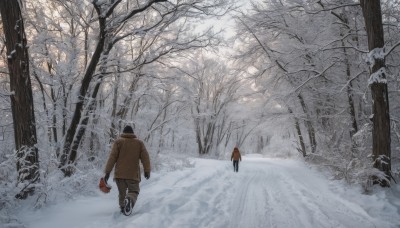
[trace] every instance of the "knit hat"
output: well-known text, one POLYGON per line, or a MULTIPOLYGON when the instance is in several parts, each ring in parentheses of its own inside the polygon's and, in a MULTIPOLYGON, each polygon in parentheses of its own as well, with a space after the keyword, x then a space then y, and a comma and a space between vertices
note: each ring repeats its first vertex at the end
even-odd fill
POLYGON ((123 128, 123 133, 134 133, 132 127, 128 125, 126 126, 125 126, 124 130, 123 128))

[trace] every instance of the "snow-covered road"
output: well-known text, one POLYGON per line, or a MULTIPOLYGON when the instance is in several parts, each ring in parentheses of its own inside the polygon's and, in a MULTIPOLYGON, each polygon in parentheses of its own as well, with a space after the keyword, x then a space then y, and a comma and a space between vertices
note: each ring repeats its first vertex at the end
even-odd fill
MULTIPOLYGON (((368 211, 383 210, 372 206, 367 211, 356 202, 368 200, 368 196, 361 196, 353 189, 340 189, 325 177, 309 168, 299 161, 278 159, 270 159, 254 157, 246 157, 240 165, 238 174, 233 172, 233 168, 230 161, 224 161, 197 159, 195 167, 172 172, 153 174, 150 180, 143 180, 141 184, 141 193, 132 215, 128 217, 122 215, 118 212, 117 197, 117 190, 114 182, 111 193, 90 197, 83 197, 67 202, 62 205, 55 205, 39 211, 25 213, 21 219, 28 228, 43 228, 47 227, 56 228, 69 227, 89 228, 110 227, 171 228, 198 228, 202 227, 213 228, 236 228, 279 227, 291 228, 312 227, 349 227, 354 228, 383 227, 397 227, 395 218, 381 216, 383 212, 371 215, 368 211), (343 197, 339 192, 347 192, 347 196, 354 194, 355 198, 343 197)), ((370 197, 377 202, 376 197, 370 197)), ((377 203, 372 200, 371 204, 377 203)))

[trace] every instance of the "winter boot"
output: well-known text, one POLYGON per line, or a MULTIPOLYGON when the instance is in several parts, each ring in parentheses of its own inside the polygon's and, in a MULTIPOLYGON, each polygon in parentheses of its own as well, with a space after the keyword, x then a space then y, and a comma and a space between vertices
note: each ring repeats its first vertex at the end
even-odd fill
POLYGON ((127 216, 128 216, 132 213, 134 204, 133 204, 132 200, 128 197, 126 195, 124 202, 124 207, 120 209, 122 209, 122 213, 127 216))

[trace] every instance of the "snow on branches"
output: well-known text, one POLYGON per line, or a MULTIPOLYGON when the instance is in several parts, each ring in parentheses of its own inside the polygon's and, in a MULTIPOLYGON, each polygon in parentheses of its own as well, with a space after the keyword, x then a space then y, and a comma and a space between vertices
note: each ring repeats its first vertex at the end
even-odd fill
MULTIPOLYGON (((374 66, 377 60, 383 60, 398 46, 400 46, 400 42, 399 42, 397 43, 391 47, 376 48, 370 51, 367 55, 366 59, 365 60, 366 62, 370 67, 371 70, 374 66)), ((383 67, 376 71, 376 72, 372 73, 368 81, 369 85, 373 84, 374 83, 387 83, 387 73, 385 67, 383 67)))
POLYGON ((371 74, 371 75, 368 81, 368 84, 371 85, 374 83, 382 83, 386 84, 387 82, 386 76, 387 77, 386 69, 383 67, 377 71, 371 74))
POLYGON ((366 60, 367 64, 372 66, 375 64, 375 60, 378 59, 385 59, 385 57, 389 55, 397 46, 400 46, 400 42, 397 43, 391 47, 376 48, 370 51, 367 55, 367 56, 366 60))
POLYGON ((375 60, 380 59, 384 59, 387 54, 385 52, 385 47, 381 48, 376 48, 372 50, 367 54, 366 63, 372 68, 375 64, 375 60))

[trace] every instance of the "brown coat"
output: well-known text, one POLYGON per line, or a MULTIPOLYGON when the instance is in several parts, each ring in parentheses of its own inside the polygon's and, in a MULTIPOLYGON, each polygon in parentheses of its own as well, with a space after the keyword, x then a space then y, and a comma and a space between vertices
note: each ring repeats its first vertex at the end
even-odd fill
POLYGON ((240 161, 242 160, 241 155, 238 148, 234 148, 234 149, 231 156, 231 160, 237 161, 241 160, 240 161))
POLYGON ((120 138, 115 141, 112 147, 112 150, 110 154, 105 168, 105 172, 110 174, 115 164, 114 178, 126 179, 130 179, 140 181, 141 177, 140 171, 139 160, 140 160, 146 173, 151 171, 149 155, 147 151, 143 142, 136 138, 135 134, 129 133, 123 133, 120 138))

